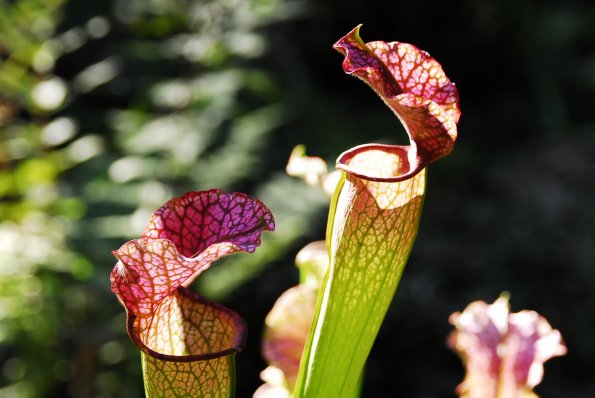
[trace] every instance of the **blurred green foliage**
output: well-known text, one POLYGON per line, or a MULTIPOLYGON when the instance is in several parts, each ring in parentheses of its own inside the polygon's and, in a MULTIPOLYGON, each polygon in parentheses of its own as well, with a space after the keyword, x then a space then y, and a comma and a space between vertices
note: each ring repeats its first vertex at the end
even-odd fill
POLYGON ((287 109, 281 101, 280 88, 268 71, 254 62, 267 51, 268 42, 261 28, 292 16, 291 10, 275 1, 117 1, 110 4, 91 4, 88 8, 77 2, 27 0, 0 6, 0 120, 2 139, 0 145, 0 276, 0 397, 74 396, 141 396, 143 392, 137 350, 126 340, 123 311, 110 292, 108 274, 115 261, 109 253, 126 240, 139 235, 152 212, 175 194, 214 187, 252 192, 273 208, 279 228, 255 255, 234 257, 207 277, 203 288, 209 296, 220 299, 281 255, 306 232, 311 219, 326 201, 322 194, 284 176, 283 167, 269 168, 270 135, 285 122, 287 109), (288 202, 284 196, 291 192, 297 200, 288 202))
POLYGON ((450 397, 464 373, 458 360, 445 346, 449 314, 478 299, 493 301, 502 290, 511 291, 514 312, 527 307, 541 312, 564 336, 570 353, 547 364, 544 382, 536 391, 545 397, 581 398, 594 396, 595 335, 595 179, 595 120, 595 7, 589 0, 553 1, 514 0, 398 2, 376 0, 350 4, 337 0, 112 0, 106 1, 0 0, 0 397, 142 397, 139 354, 125 334, 123 310, 110 290, 108 275, 115 262, 110 252, 142 230, 151 212, 173 195, 214 187, 253 194, 273 209, 278 228, 253 255, 236 255, 217 264, 197 281, 199 290, 245 315, 250 328, 247 350, 238 356, 238 397, 248 397, 260 383, 257 373, 266 366, 260 357, 260 333, 265 315, 281 292, 298 282, 292 258, 304 243, 324 237, 326 199, 323 193, 285 175, 283 169, 293 146, 304 142, 310 154, 332 160, 345 149, 367 142, 406 142, 397 120, 365 86, 341 73, 340 58, 330 45, 362 21, 364 40, 400 40, 430 51, 460 89, 463 112, 459 140, 453 154, 431 167, 420 232, 397 296, 398 305, 390 310, 367 367, 362 396, 450 397))

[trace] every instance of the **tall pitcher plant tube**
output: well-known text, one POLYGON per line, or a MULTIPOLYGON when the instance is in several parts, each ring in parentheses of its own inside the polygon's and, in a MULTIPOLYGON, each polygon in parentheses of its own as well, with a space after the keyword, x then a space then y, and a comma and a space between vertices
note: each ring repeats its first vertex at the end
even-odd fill
POLYGON ((229 194, 219 190, 190 192, 165 204, 154 213, 141 237, 126 243, 113 253, 119 260, 111 274, 111 288, 126 309, 128 335, 142 352, 144 382, 147 397, 234 397, 235 381, 234 357, 236 352, 242 349, 245 341, 246 327, 241 317, 231 310, 203 298, 187 288, 194 279, 220 257, 239 251, 253 252, 260 243, 261 231, 275 229, 271 211, 260 202, 240 193, 229 194))
POLYGON ((445 75, 440 65, 426 53, 409 44, 395 42, 387 43, 378 41, 365 44, 360 38, 358 26, 333 46, 346 57, 343 62, 344 71, 361 79, 377 93, 403 124, 410 138, 409 146, 369 144, 356 147, 343 153, 337 161, 337 167, 344 172, 331 203, 327 233, 330 267, 318 299, 315 319, 304 350, 294 397, 354 397, 366 360, 396 289, 413 245, 420 218, 426 183, 425 165, 451 152, 457 135, 456 125, 460 115, 457 90, 445 75))

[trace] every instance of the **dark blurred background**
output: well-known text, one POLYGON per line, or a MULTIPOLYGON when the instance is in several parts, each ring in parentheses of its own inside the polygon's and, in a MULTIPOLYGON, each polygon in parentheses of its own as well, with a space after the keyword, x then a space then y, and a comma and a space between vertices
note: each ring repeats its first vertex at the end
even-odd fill
POLYGON ((401 124, 367 86, 341 72, 341 57, 330 46, 360 22, 363 40, 407 41, 433 54, 460 90, 462 113, 458 142, 452 155, 430 166, 426 202, 419 235, 400 287, 367 365, 363 397, 452 397, 464 373, 458 358, 446 348, 449 315, 477 299, 492 302, 503 291, 510 291, 512 310, 533 309, 543 314, 565 339, 570 353, 547 363, 544 382, 535 389, 541 397, 595 397, 595 25, 595 4, 591 1, 486 0, 482 1, 369 1, 350 4, 337 0, 112 0, 106 1, 2 0, 0 10, 0 397, 142 397, 143 393, 139 353, 125 334, 124 313, 109 288, 109 273, 115 262, 110 252, 140 233, 152 212, 169 198, 188 191, 212 188, 247 192, 262 199, 274 211, 278 228, 253 255, 235 255, 217 264, 197 282, 197 290, 243 314, 250 327, 248 346, 238 357, 238 397, 249 397, 260 383, 260 338, 264 317, 280 293, 298 282, 293 258, 302 245, 324 237, 328 199, 318 190, 285 175, 284 168, 292 147, 300 143, 332 165, 337 155, 352 146, 368 142, 407 143, 401 124))

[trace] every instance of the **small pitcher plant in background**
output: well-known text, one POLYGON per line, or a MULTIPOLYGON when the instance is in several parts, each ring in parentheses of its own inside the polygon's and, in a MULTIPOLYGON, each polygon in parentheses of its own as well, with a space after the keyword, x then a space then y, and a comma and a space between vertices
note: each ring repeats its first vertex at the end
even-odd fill
POLYGON ((293 392, 298 373, 303 350, 313 321, 317 298, 320 288, 328 267, 328 257, 325 241, 317 241, 308 244, 298 252, 295 262, 300 274, 300 284, 291 288, 282 294, 266 317, 262 351, 263 356, 269 365, 261 374, 261 378, 265 383, 254 393, 254 398, 289 398, 293 392))
POLYGON ((492 305, 478 300, 469 304, 462 313, 456 312, 450 316, 449 321, 455 328, 449 339, 449 346, 459 354, 466 367, 467 372, 464 380, 457 388, 457 392, 461 398, 538 398, 533 389, 543 379, 543 363, 552 357, 564 355, 567 351, 559 331, 552 328, 545 318, 534 311, 524 310, 517 313, 510 313, 508 296, 503 294, 492 305))

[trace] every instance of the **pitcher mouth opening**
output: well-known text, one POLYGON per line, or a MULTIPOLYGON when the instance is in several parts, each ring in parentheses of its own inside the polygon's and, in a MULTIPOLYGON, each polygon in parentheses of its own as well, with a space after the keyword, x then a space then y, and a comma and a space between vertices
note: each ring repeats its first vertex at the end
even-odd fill
POLYGON ((420 172, 427 165, 417 155, 417 151, 414 143, 408 146, 379 144, 367 144, 354 147, 344 152, 338 157, 336 167, 341 170, 349 174, 369 181, 382 182, 397 182, 406 180, 411 178, 420 172))

